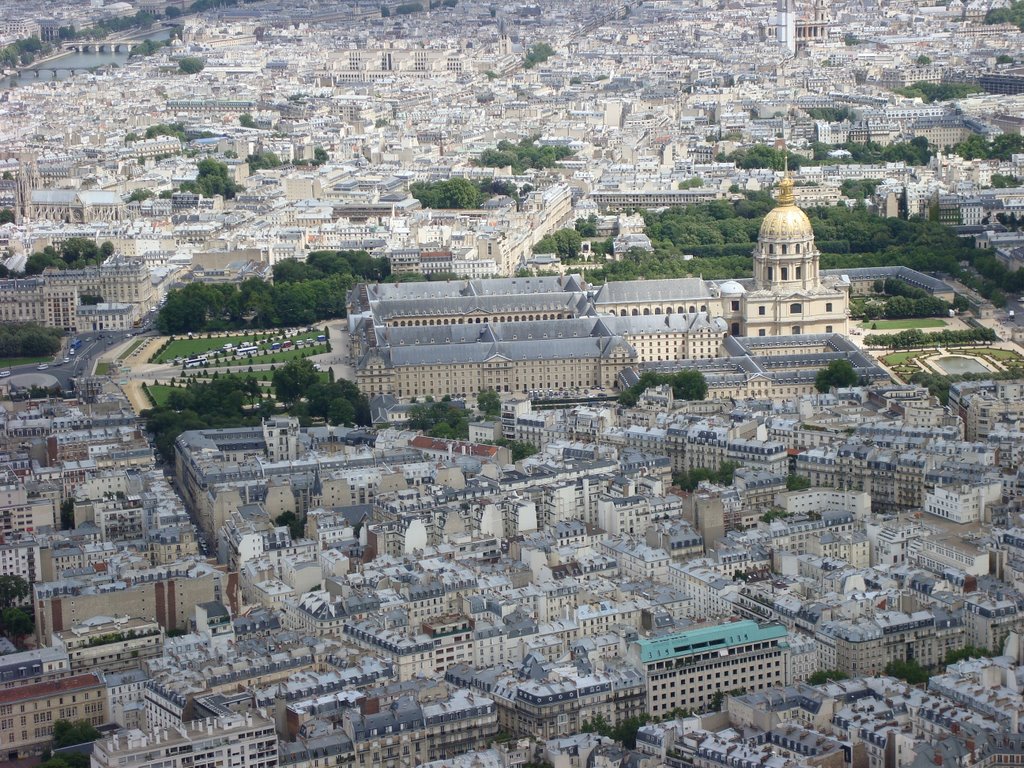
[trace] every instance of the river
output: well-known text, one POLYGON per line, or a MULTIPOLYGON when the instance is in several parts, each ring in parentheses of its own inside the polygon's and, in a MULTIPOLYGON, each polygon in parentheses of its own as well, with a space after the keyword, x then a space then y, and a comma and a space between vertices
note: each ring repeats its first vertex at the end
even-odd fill
MULTIPOLYGON (((71 69, 82 70, 112 64, 122 66, 128 61, 129 52, 94 52, 85 53, 72 52, 41 64, 42 68, 61 67, 56 73, 52 71, 40 71, 37 76, 35 72, 27 70, 16 76, 3 79, 0 87, 29 84, 36 82, 44 82, 55 79, 62 80, 71 76, 71 69)), ((169 29, 160 29, 138 38, 138 42, 148 39, 157 40, 167 40, 170 34, 169 29)))

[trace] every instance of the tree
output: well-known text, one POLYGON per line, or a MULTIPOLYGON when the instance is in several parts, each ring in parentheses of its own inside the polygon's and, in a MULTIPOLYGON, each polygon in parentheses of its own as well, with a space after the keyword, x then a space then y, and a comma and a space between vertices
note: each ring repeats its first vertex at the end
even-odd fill
POLYGON ((0 225, 14 223, 15 217, 13 210, 8 208, 0 209, 0 225))
POLYGON ((132 192, 128 199, 128 203, 136 202, 140 202, 148 199, 154 196, 154 194, 151 190, 143 188, 144 189, 137 189, 132 192))
POLYGON ((815 381, 815 387, 818 392, 825 393, 831 391, 832 387, 839 388, 854 386, 860 380, 851 363, 845 359, 831 361, 828 366, 818 372, 815 381))
POLYGON ((239 116, 239 122, 240 126, 248 128, 257 128, 256 122, 250 113, 244 113, 239 116))
POLYGON ((28 597, 30 593, 30 586, 26 580, 18 576, 12 575, 4 575, 0 577, 0 608, 4 609, 14 607, 24 602, 28 597))
POLYGON ((501 401, 500 397, 496 391, 489 389, 481 392, 477 398, 477 405, 482 414, 488 418, 495 419, 501 416, 501 401))
POLYGON ((799 475, 793 474, 789 474, 787 477, 787 490, 792 491, 804 490, 810 488, 811 482, 809 479, 799 475))
POLYGON ((830 681, 838 681, 847 679, 848 675, 840 670, 836 669, 826 669, 824 670, 819 670, 813 673, 807 678, 807 682, 812 685, 820 685, 830 681))
POLYGON ((292 511, 286 511, 277 517, 274 522, 278 526, 287 526, 293 541, 304 537, 305 521, 292 511))
POLYGON ((62 501, 60 508, 60 522, 61 530, 72 530, 75 526, 75 519, 74 515, 75 501, 73 497, 68 497, 62 501))
POLYGON ((56 749, 96 741, 102 734, 86 720, 80 720, 72 722, 65 720, 56 720, 53 727, 53 747, 56 749))
POLYGON ((894 660, 888 663, 885 668, 885 674, 902 679, 913 685, 921 685, 927 683, 930 676, 927 670, 923 667, 914 659, 906 661, 900 660, 894 660))
POLYGON ((932 60, 928 55, 922 54, 917 57, 916 61, 917 65, 922 66, 926 66, 932 64, 932 60))
POLYGON ((592 214, 586 218, 577 218, 574 225, 577 232, 583 237, 595 237, 598 235, 597 224, 597 219, 596 215, 592 214))
POLYGON ((203 70, 205 66, 205 62, 201 58, 197 57, 187 56, 179 60, 179 68, 181 72, 191 75, 199 72, 203 70))
POLYGON ((3 609, 0 619, 2 627, 3 634, 11 640, 16 641, 30 634, 34 631, 34 621, 32 615, 20 608, 13 607, 3 609))
POLYGON ((304 359, 295 359, 288 362, 275 371, 272 378, 272 384, 276 397, 282 402, 289 404, 294 404, 320 379, 310 360, 304 359))
POLYGON ((250 173, 260 170, 267 169, 272 169, 281 165, 281 160, 274 152, 261 152, 247 156, 250 173))
POLYGON ((314 155, 312 164, 317 166, 322 165, 328 162, 329 158, 328 152, 323 147, 314 147, 314 155))
POLYGON ((523 65, 524 69, 529 69, 547 60, 557 52, 548 44, 543 42, 539 42, 531 46, 524 60, 523 65))

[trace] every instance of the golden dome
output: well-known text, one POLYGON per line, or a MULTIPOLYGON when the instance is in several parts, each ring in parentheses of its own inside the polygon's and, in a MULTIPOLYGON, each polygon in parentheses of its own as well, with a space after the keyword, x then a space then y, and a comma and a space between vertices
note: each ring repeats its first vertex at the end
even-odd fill
POLYGON ((795 199, 793 191, 794 183, 788 171, 779 185, 778 205, 763 218, 759 233, 759 240, 808 240, 813 238, 813 230, 808 217, 795 203, 795 199))

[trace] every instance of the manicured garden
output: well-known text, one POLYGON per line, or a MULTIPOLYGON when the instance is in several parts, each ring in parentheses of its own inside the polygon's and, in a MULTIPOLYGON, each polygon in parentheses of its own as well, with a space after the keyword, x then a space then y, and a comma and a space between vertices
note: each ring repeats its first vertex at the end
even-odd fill
POLYGON ((883 320, 882 319, 862 322, 861 326, 866 329, 875 330, 895 330, 933 328, 944 328, 948 324, 945 320, 938 318, 907 318, 909 319, 883 320))
POLYGON ((0 358, 0 368, 9 368, 19 366, 45 363, 49 363, 53 361, 53 356, 42 356, 38 357, 24 357, 0 358))
POLYGON ((254 343, 263 335, 249 334, 244 335, 220 336, 208 338, 176 339, 172 341, 150 359, 150 363, 165 363, 170 362, 179 357, 185 359, 222 349, 224 345, 229 343, 237 346, 247 343, 254 343))

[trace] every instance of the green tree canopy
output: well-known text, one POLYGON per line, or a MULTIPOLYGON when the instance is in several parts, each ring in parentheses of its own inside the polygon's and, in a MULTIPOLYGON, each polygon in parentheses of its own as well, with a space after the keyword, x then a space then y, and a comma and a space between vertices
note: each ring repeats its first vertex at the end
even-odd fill
POLYGON ((293 359, 273 372, 272 384, 277 400, 287 404, 293 404, 307 392, 319 379, 318 373, 308 359, 293 359))
POLYGON ((199 57, 187 56, 179 59, 179 68, 181 72, 191 75, 202 71, 205 66, 205 62, 199 57))
POLYGON ((28 582, 19 576, 13 575, 2 575, 0 578, 0 609, 14 607, 24 602, 30 595, 30 586, 28 582))
POLYGON ((845 359, 838 359, 830 362, 827 367, 819 371, 815 379, 815 387, 818 392, 827 393, 834 387, 839 388, 854 386, 860 380, 851 363, 845 359))
POLYGON ((53 748, 61 748, 94 741, 100 737, 101 733, 86 720, 80 720, 72 722, 65 720, 58 720, 54 722, 53 733, 53 748))

